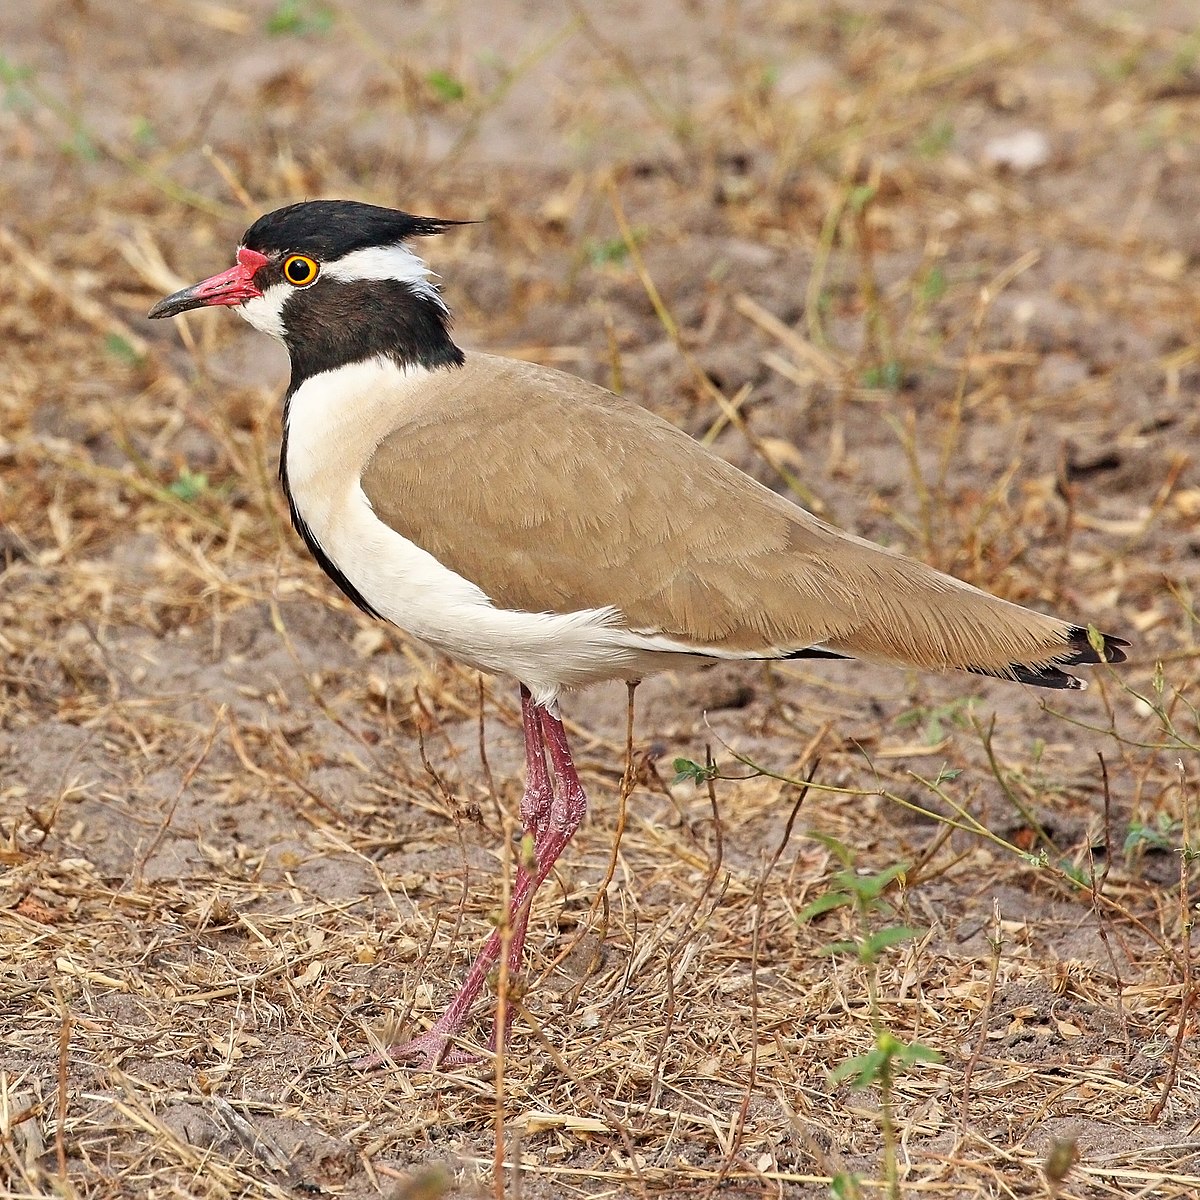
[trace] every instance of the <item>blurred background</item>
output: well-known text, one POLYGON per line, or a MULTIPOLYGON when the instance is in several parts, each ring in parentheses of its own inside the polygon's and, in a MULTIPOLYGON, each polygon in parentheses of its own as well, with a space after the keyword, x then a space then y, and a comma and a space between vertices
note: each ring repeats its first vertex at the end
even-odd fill
POLYGON ((639 3, 26 0, 0 9, 0 1168, 14 1194, 199 1195, 588 1195, 842 1195, 878 1181, 947 1195, 1195 1196, 1197 1064, 1190 941, 1197 778, 1195 587, 1200 561, 1200 27, 1194 2, 666 0, 639 3), (534 910, 531 972, 505 1078, 356 1074, 346 1061, 400 1024, 434 1015, 500 901, 493 882, 521 790, 516 688, 446 664, 352 610, 301 549, 275 481, 286 354, 224 311, 152 326, 143 316, 156 297, 228 267, 242 230, 263 210, 320 196, 352 197, 473 224, 417 247, 440 276, 462 345, 555 365, 635 397, 825 518, 999 593, 1132 639, 1134 659, 1078 696, 839 664, 718 670, 652 681, 639 691, 632 794, 618 804, 625 754, 625 689, 599 689, 566 701, 594 812, 534 910), (881 1030, 917 1051, 892 1073, 840 1071, 880 1046, 881 1030), (880 893, 807 920, 806 905, 877 877, 880 893), (704 763, 707 748, 722 767, 712 789, 676 777, 675 759, 704 763))

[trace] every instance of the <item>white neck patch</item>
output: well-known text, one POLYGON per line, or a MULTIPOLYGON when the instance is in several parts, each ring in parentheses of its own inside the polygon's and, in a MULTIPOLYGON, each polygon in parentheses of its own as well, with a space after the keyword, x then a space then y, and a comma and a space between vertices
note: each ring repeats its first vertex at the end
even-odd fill
POLYGON ((256 329, 279 340, 283 340, 285 329, 282 318, 282 308, 289 294, 293 289, 288 284, 278 283, 267 288, 262 296, 251 299, 237 306, 235 310, 239 315, 256 329))
POLYGON ((389 246, 373 246, 351 252, 323 267, 324 277, 346 282, 365 280, 397 280, 410 286, 415 293, 445 308, 445 304, 436 288, 430 281, 436 274, 402 242, 389 246))

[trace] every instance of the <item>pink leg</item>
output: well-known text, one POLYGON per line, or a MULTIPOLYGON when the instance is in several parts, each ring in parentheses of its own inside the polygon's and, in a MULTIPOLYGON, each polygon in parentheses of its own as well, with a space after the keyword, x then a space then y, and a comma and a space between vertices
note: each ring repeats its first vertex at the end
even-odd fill
MULTIPOLYGON (((533 837, 534 864, 538 858, 537 851, 545 836, 553 806, 554 792, 545 761, 545 744, 537 706, 523 683, 520 688, 526 761, 526 785, 520 806, 523 834, 519 853, 512 902, 517 892, 532 896, 526 837, 533 837)), ((509 977, 514 979, 520 970, 528 924, 530 905, 527 901, 514 910, 510 907, 509 977)), ((488 1042, 488 1049, 496 1049, 496 1028, 488 1042)), ((507 1020, 511 1026, 511 1008, 507 1020)))
MULTIPOLYGON (((509 970, 515 974, 520 968, 529 916, 530 902, 586 814, 587 800, 573 763, 561 719, 533 702, 528 690, 522 687, 522 707, 526 754, 527 784, 521 803, 522 822, 534 839, 534 863, 531 870, 519 860, 509 907, 509 970), (555 796, 546 767, 544 750, 548 750, 559 788, 555 796)), ((470 1060, 470 1056, 451 1049, 451 1042, 459 1034, 500 953, 502 941, 499 929, 489 936, 448 1008, 430 1030, 405 1044, 390 1047, 386 1056, 398 1060, 414 1060, 425 1069, 434 1069, 444 1061, 450 1064, 470 1060)), ((361 1070, 379 1066, 385 1060, 374 1053, 355 1062, 361 1070)), ((494 1048, 497 1032, 494 1028, 490 1044, 494 1048)))
MULTIPOLYGON (((540 724, 543 745, 549 752, 559 786, 557 800, 550 791, 548 775, 543 774, 548 803, 529 817, 523 798, 522 813, 526 832, 534 832, 535 877, 527 901, 517 902, 517 895, 527 874, 523 862, 518 865, 517 880, 510 908, 509 978, 515 978, 520 971, 527 931, 532 897, 581 823, 587 811, 587 798, 574 766, 561 718, 530 703, 530 709, 540 724)), ((488 1042, 488 1050, 495 1050, 498 1043, 498 1026, 493 1022, 493 1030, 488 1042)), ((512 1023, 513 1010, 510 1005, 506 1010, 506 1038, 512 1023)), ((544 760, 539 746, 538 756, 544 770, 544 760)), ((529 735, 527 723, 526 727, 527 747, 529 735)), ((523 701, 527 694, 522 687, 523 701)), ((526 798, 530 789, 527 783, 526 798)))
POLYGON ((545 762, 544 739, 538 715, 539 710, 527 688, 522 684, 520 689, 525 747, 526 784, 520 807, 521 816, 524 833, 533 835, 535 841, 539 841, 548 820, 553 801, 553 790, 545 762))

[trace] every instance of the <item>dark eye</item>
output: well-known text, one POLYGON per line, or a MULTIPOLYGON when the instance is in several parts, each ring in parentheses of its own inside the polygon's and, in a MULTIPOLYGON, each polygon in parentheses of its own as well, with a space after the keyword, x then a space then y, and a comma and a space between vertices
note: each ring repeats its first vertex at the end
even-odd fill
POLYGON ((283 267, 283 274, 287 281, 296 287, 306 287, 315 281, 319 273, 319 264, 311 258, 303 255, 291 255, 285 261, 283 267))

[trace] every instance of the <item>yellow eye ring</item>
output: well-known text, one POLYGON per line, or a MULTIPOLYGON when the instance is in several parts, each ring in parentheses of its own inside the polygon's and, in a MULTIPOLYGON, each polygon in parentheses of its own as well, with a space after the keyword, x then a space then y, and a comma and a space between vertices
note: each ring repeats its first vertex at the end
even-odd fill
POLYGON ((283 265, 283 274, 287 282, 297 287, 305 287, 316 281, 320 268, 317 262, 308 256, 296 254, 287 257, 283 265))

